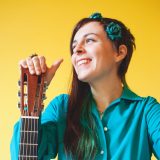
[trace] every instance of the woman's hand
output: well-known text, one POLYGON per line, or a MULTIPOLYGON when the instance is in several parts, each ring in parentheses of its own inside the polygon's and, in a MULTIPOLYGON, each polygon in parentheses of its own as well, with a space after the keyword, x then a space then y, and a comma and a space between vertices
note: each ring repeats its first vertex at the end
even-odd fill
POLYGON ((34 56, 33 58, 29 57, 25 59, 23 59, 19 61, 19 65, 23 67, 24 68, 28 68, 30 73, 30 74, 34 74, 39 75, 42 73, 45 73, 46 75, 47 86, 48 85, 49 85, 56 72, 60 65, 63 61, 63 59, 56 60, 51 66, 52 67, 47 67, 46 62, 46 60, 44 56, 34 56))

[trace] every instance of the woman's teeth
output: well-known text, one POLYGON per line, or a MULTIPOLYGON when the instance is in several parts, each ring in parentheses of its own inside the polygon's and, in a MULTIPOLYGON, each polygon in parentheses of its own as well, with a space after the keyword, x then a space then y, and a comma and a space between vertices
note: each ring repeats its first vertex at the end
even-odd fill
POLYGON ((80 66, 82 64, 86 64, 90 62, 90 60, 85 60, 87 59, 79 61, 78 60, 77 65, 80 66))

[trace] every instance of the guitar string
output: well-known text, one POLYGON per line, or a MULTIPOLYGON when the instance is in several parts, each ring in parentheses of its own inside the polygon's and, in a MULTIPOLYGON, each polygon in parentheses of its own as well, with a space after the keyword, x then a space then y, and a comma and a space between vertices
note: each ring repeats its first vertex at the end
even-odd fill
MULTIPOLYGON (((32 131, 27 133, 29 134, 30 132, 30 139, 31 141, 29 142, 30 146, 29 144, 30 151, 29 149, 30 152, 29 155, 37 156, 37 146, 38 148, 37 144, 37 140, 36 135, 39 134, 35 131, 38 131, 38 127, 37 129, 38 124, 36 123, 38 123, 37 119, 33 119, 35 118, 31 119, 29 119, 27 120, 32 123, 28 123, 29 126, 27 126, 32 128, 30 128, 31 130, 32 131), (33 140, 32 141, 31 139, 33 136, 33 140), (30 143, 33 142, 33 144, 30 143), (33 127, 32 125, 33 123, 33 127), (33 145, 34 144, 36 145, 33 145)), ((34 106, 37 106, 37 97, 35 98, 35 102, 34 106)), ((37 86, 36 94, 37 94, 39 86, 38 88, 37 86)))
POLYGON ((29 135, 30 133, 29 139, 30 137, 29 142, 29 143, 30 144, 31 144, 31 145, 30 146, 29 144, 29 151, 29 155, 32 155, 31 149, 32 147, 32 145, 31 143, 32 141, 31 140, 32 132, 32 119, 27 120, 30 122, 31 122, 29 125, 30 130, 28 131, 31 131, 31 132, 28 132, 29 135))
MULTIPOLYGON (((37 144, 33 149, 33 153, 36 153, 37 156, 38 153, 38 149, 37 151, 38 147, 38 124, 39 120, 37 119, 35 119, 34 122, 34 134, 33 139, 34 139, 36 144, 37 144)), ((37 94, 38 93, 40 93, 40 84, 37 85, 36 95, 37 95, 35 101, 35 107, 39 106, 38 105, 38 101, 39 103, 40 98, 37 94)), ((34 108, 36 109, 36 112, 38 112, 38 108, 34 108)))

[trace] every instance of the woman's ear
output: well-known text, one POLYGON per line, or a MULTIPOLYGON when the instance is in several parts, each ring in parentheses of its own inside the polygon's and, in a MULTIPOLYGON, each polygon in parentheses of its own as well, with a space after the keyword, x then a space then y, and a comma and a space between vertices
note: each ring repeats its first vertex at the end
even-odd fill
POLYGON ((120 44, 119 49, 117 53, 119 53, 115 55, 115 60, 116 62, 120 62, 126 57, 127 53, 127 49, 126 45, 121 45, 120 44))

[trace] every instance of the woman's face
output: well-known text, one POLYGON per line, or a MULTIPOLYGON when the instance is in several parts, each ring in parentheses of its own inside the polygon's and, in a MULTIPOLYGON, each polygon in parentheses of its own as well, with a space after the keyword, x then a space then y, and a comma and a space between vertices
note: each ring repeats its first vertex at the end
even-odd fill
POLYGON ((115 58, 117 54, 116 50, 113 46, 112 42, 108 39, 105 31, 104 30, 102 25, 98 22, 90 22, 81 27, 75 35, 72 45, 73 51, 72 59, 72 63, 74 67, 78 77, 78 79, 84 82, 93 82, 99 80, 103 78, 108 78, 112 75, 117 73, 117 63, 115 58))

